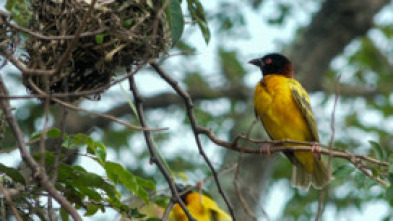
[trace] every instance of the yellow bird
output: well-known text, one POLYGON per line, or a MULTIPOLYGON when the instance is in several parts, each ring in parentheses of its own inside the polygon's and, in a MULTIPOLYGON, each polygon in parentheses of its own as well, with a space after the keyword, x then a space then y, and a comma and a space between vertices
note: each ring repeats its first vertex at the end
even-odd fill
MULTIPOLYGON (((231 216, 229 215, 218 207, 217 203, 207 196, 203 194, 196 192, 189 191, 181 195, 181 197, 191 215, 198 221, 232 221, 231 216)), ((169 221, 188 221, 188 219, 182 208, 181 208, 179 204, 175 204, 169 216, 169 221)), ((177 185, 178 192, 180 193, 185 191, 187 189, 181 185, 177 185)))
MULTIPOLYGON (((256 84, 254 101, 255 109, 255 113, 262 123, 268 134, 272 140, 282 140, 287 139, 299 141, 319 142, 318 130, 312 112, 309 97, 307 93, 300 83, 294 79, 293 67, 291 63, 284 55, 273 53, 260 58, 254 59, 248 62, 261 68, 263 78, 256 84)), ((294 187, 307 190, 311 184, 316 188, 320 189, 328 183, 329 179, 326 163, 319 157, 315 157, 312 152, 298 151, 285 151, 284 153, 293 165, 291 182, 294 187)), ((286 145, 295 145, 293 144, 283 144, 286 145)))

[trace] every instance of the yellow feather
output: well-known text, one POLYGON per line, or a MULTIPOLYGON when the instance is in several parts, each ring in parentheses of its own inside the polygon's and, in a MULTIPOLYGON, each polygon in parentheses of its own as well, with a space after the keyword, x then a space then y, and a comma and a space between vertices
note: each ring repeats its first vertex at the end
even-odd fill
MULTIPOLYGON (((280 140, 287 139, 301 141, 319 141, 318 133, 309 102, 309 98, 306 91, 295 79, 286 77, 282 75, 277 75, 271 74, 266 76, 256 85, 254 101, 255 107, 255 112, 262 122, 271 139, 276 140, 280 140)), ((289 152, 285 153, 295 166, 292 178, 292 182, 295 186, 306 189, 308 188, 312 181, 315 187, 322 187, 328 180, 326 168, 320 160, 316 160, 312 152, 301 152, 297 151, 293 153, 289 152)))
MULTIPOLYGON (((219 208, 217 204, 213 200, 206 196, 195 192, 187 194, 185 203, 187 208, 192 216, 199 221, 232 221, 231 217, 225 212, 219 208)), ((176 204, 173 208, 171 212, 169 217, 169 221, 188 221, 188 219, 184 212, 180 206, 180 205, 176 204)))

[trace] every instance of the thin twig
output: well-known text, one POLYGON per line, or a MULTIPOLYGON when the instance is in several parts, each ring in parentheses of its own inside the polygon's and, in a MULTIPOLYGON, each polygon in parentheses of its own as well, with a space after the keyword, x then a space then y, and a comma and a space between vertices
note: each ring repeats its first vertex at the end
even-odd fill
POLYGON ((18 221, 23 221, 23 220, 20 216, 17 209, 16 209, 10 196, 6 188, 5 189, 3 185, 0 181, 0 190, 2 193, 13 213, 18 221))
POLYGON ((54 70, 49 70, 35 69, 31 69, 27 68, 24 64, 17 59, 10 53, 7 50, 0 47, 0 54, 3 54, 6 58, 8 60, 24 74, 29 75, 52 75, 54 72, 54 70))
MULTIPOLYGON (((229 167, 224 169, 219 172, 218 171, 218 176, 220 176, 229 172, 236 169, 238 164, 236 162, 235 164, 229 167)), ((204 183, 211 179, 214 179, 214 176, 210 175, 211 176, 208 176, 204 178, 203 179, 198 181, 197 183, 204 183)), ((197 187, 196 185, 195 187, 197 187)))
MULTIPOLYGON (((95 89, 82 91, 69 92, 59 93, 52 93, 50 94, 52 98, 58 98, 77 97, 86 96, 101 93, 113 86, 116 85, 129 78, 129 76, 136 74, 145 64, 146 63, 141 63, 143 64, 137 65, 136 69, 131 72, 130 72, 118 79, 113 81, 110 83, 95 89)), ((44 98, 48 96, 45 94, 34 94, 32 95, 23 95, 19 96, 11 95, 5 96, 7 95, 0 95, 0 98, 15 99, 27 99, 40 98, 44 98)), ((25 71, 32 72, 37 71, 34 69, 27 69, 25 71)), ((24 70, 19 69, 19 67, 17 67, 21 72, 25 72, 24 71, 24 70)), ((17 58, 12 58, 15 59, 17 58)))
MULTIPOLYGON (((173 199, 181 206, 189 220, 196 221, 192 216, 186 207, 179 194, 177 190, 173 179, 164 164, 158 156, 151 137, 150 131, 143 131, 145 139, 150 155, 150 161, 156 164, 159 169, 164 176, 168 184, 172 194, 173 199)), ((140 123, 142 127, 146 127, 147 125, 144 114, 142 99, 138 91, 134 80, 134 76, 130 76, 129 79, 130 89, 134 95, 135 105, 140 123)))
MULTIPOLYGON (((1 103, 0 107, 1 107, 6 118, 9 126, 13 133, 19 148, 20 153, 22 158, 32 170, 34 174, 38 179, 43 188, 52 196, 56 199, 56 200, 71 216, 74 220, 78 221, 82 221, 82 219, 76 210, 64 196, 58 193, 56 189, 50 181, 47 175, 44 171, 40 170, 40 167, 30 154, 27 149, 26 145, 24 141, 24 135, 21 130, 18 123, 11 112, 11 108, 9 102, 9 100, 5 99, 0 99, 1 103)), ((8 95, 8 92, 2 78, 0 75, 0 94, 8 95)))
MULTIPOLYGON (((340 158, 345 159, 352 163, 356 168, 370 178, 386 186, 390 186, 390 183, 377 177, 372 176, 372 174, 365 169, 363 165, 359 167, 359 162, 366 161, 378 165, 387 167, 390 164, 387 162, 383 162, 367 156, 356 154, 351 153, 344 150, 338 151, 330 151, 325 148, 321 148, 321 154, 327 155, 331 154, 335 158, 340 158)), ((242 147, 238 146, 236 142, 234 143, 225 141, 220 139, 209 129, 202 127, 197 128, 203 134, 209 137, 210 140, 216 144, 222 147, 239 152, 255 154, 261 154, 259 149, 246 147, 242 147)), ((290 150, 291 151, 312 151, 312 146, 315 145, 315 142, 304 142, 304 145, 295 146, 275 146, 270 149, 270 153, 274 153, 279 152, 290 150)), ((270 143, 274 144, 278 142, 281 143, 298 143, 300 142, 293 141, 290 142, 286 140, 284 141, 275 141, 271 142, 263 140, 259 140, 249 139, 250 142, 255 143, 270 143)), ((320 145, 321 147, 327 145, 320 145)))
MULTIPOLYGON (((51 100, 62 105, 63 106, 76 111, 81 111, 90 114, 100 117, 102 117, 120 124, 127 127, 131 129, 140 130, 159 131, 167 130, 169 128, 161 128, 153 129, 140 127, 126 123, 127 122, 122 121, 115 117, 107 114, 99 113, 81 108, 68 103, 56 98, 51 97, 51 100)), ((46 93, 36 86, 34 82, 29 77, 29 83, 32 88, 38 93, 42 95, 46 95, 46 93)))
POLYGON ((322 215, 323 211, 323 203, 324 197, 326 190, 327 186, 325 186, 320 192, 319 198, 318 201, 318 210, 317 215, 315 219, 315 221, 319 221, 322 215))
POLYGON ((170 213, 172 209, 175 204, 175 201, 171 199, 168 204, 168 205, 165 210, 161 220, 163 221, 167 221, 170 213))
MULTIPOLYGON (((42 35, 41 33, 35 32, 27 28, 18 25, 9 21, 9 15, 5 12, 1 10, 0 11, 0 16, 3 17, 3 21, 4 21, 6 25, 18 31, 20 31, 28 34, 34 37, 45 40, 70 40, 75 39, 75 35, 71 35, 67 36, 68 35, 60 36, 50 36, 42 35)), ((79 37, 87 37, 102 33, 108 30, 108 28, 99 28, 98 30, 85 32, 81 33, 79 37)))
POLYGON ((235 218, 234 210, 228 198, 223 190, 219 180, 218 175, 212 164, 207 156, 204 151, 200 140, 199 135, 201 132, 197 124, 193 110, 193 104, 191 99, 188 93, 179 86, 177 81, 175 80, 162 69, 158 64, 154 63, 149 63, 159 75, 162 78, 169 84, 184 101, 186 107, 188 118, 190 121, 195 140, 200 154, 208 165, 213 175, 219 192, 223 198, 227 206, 233 220, 236 221, 236 216, 235 218))

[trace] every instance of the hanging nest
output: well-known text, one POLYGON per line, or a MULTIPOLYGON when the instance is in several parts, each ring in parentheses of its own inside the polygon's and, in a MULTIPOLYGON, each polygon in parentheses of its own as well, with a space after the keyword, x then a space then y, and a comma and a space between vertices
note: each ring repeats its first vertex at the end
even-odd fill
MULTIPOLYGON (((171 42, 168 25, 162 9, 161 0, 153 4, 148 0, 97 0, 94 8, 86 23, 83 33, 95 33, 99 30, 105 30, 97 34, 84 35, 79 38, 68 59, 57 74, 49 76, 23 75, 23 81, 26 87, 33 93, 38 93, 34 89, 35 85, 43 91, 49 90, 50 93, 75 93, 87 91, 97 91, 101 88, 106 88, 115 74, 116 67, 134 64, 139 64, 153 58, 157 58, 161 52, 165 52, 169 47, 171 42)), ((30 29, 46 36, 73 36, 81 25, 82 21, 90 6, 90 0, 32 0, 31 6, 32 10, 32 19, 30 23, 30 29)), ((54 69, 58 64, 67 49, 71 45, 72 39, 50 40, 29 36, 26 42, 26 50, 28 55, 25 61, 28 68, 39 69, 54 69)), ((79 96, 72 96, 67 100, 75 100, 79 96)))

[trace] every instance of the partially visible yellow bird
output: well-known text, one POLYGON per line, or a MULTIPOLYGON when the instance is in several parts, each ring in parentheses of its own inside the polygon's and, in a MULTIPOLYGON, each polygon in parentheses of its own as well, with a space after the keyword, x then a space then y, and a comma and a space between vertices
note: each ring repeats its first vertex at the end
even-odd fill
MULTIPOLYGON (((203 194, 196 192, 189 191, 189 192, 184 193, 181 197, 190 213, 196 220, 201 221, 232 221, 232 217, 218 207, 217 203, 207 196, 203 194)), ((179 204, 175 204, 169 216, 169 221, 188 221, 188 219, 182 208, 181 208, 179 204)), ((185 188, 178 188, 178 192, 184 192, 185 188)))
MULTIPOLYGON (((284 55, 273 53, 260 58, 254 59, 248 62, 261 68, 263 76, 262 80, 257 83, 255 90, 254 104, 255 106, 255 113, 262 123, 268 134, 272 140, 282 140, 287 139, 299 141, 311 141, 319 142, 318 132, 311 108, 309 97, 306 91, 299 82, 294 79, 293 67, 291 63, 284 55)), ((307 190, 311 184, 316 188, 322 188, 329 182, 329 176, 325 162, 321 158, 316 158, 312 152, 298 151, 285 151, 284 153, 293 164, 292 173, 292 186, 307 190)), ((287 145, 295 145, 293 144, 284 144, 287 145)))

